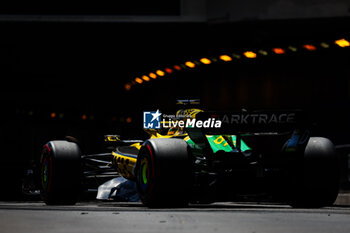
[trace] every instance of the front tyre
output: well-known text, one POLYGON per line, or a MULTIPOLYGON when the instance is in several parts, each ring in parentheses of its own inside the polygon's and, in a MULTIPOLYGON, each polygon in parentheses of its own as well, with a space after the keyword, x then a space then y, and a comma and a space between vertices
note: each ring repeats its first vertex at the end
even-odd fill
POLYGON ((137 187, 140 198, 145 205, 149 207, 180 207, 188 205, 190 195, 189 194, 192 181, 192 175, 190 150, 186 142, 182 139, 172 139, 160 138, 147 140, 143 145, 139 153, 135 170, 137 187))
POLYGON ((329 139, 320 137, 311 137, 305 149, 303 160, 299 168, 295 173, 291 193, 292 195, 290 199, 292 207, 318 207, 329 206, 333 204, 337 197, 339 189, 339 167, 337 155, 333 144, 329 139))
POLYGON ((77 201, 80 193, 81 175, 81 151, 78 145, 74 142, 62 141, 51 141, 44 145, 41 157, 41 196, 43 201, 48 205, 74 205, 77 201))

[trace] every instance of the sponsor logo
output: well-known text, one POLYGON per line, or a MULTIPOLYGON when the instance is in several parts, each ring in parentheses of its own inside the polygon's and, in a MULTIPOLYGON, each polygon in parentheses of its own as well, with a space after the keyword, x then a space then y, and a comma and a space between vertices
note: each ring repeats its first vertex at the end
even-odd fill
POLYGON ((161 114, 158 109, 157 111, 147 111, 143 112, 143 128, 146 129, 160 129, 161 127, 161 114))
POLYGON ((296 121, 296 114, 294 113, 284 113, 278 114, 272 113, 274 114, 238 114, 224 115, 222 119, 222 122, 228 124, 278 124, 291 123, 295 123, 296 121))
POLYGON ((143 111, 143 129, 151 129, 170 128, 220 128, 222 121, 214 118, 209 118, 205 120, 201 120, 193 118, 189 115, 169 115, 163 114, 158 110, 156 111, 143 111))
POLYGON ((173 121, 175 120, 163 121, 162 124, 163 128, 169 128, 173 127, 186 128, 220 128, 221 126, 221 121, 214 118, 210 118, 204 121, 202 120, 198 120, 194 118, 192 119, 181 120, 173 121))

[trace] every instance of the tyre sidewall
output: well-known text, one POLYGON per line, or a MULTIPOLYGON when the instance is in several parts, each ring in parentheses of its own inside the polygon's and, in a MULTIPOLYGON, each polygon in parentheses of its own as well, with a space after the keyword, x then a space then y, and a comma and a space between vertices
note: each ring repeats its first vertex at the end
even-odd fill
POLYGON ((152 139, 145 142, 142 147, 139 154, 136 167, 137 186, 139 192, 140 198, 145 205, 150 207, 155 206, 183 206, 187 204, 189 200, 189 192, 191 184, 191 165, 190 152, 187 143, 181 139, 152 139), (146 187, 143 183, 143 167, 146 162, 148 166, 148 183, 146 187))
POLYGON ((61 204, 75 204, 78 198, 81 187, 81 160, 80 162, 81 152, 77 144, 65 141, 49 141, 43 148, 41 159, 41 196, 45 203, 50 205, 61 204), (46 182, 44 178, 45 172, 46 168, 46 182))
POLYGON ((303 158, 302 159, 294 172, 292 190, 291 205, 295 207, 318 207, 329 206, 333 204, 337 197, 339 189, 339 167, 337 155, 334 146, 331 141, 325 138, 317 137, 311 137, 305 149, 303 158))

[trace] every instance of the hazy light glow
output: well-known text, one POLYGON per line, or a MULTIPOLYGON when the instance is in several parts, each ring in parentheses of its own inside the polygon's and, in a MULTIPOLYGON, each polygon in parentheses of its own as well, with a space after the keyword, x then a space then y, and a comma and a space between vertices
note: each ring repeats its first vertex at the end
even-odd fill
POLYGON ((196 65, 194 65, 196 64, 190 61, 188 61, 184 64, 188 67, 191 68, 195 68, 196 65))
POLYGON ((268 55, 268 52, 264 50, 259 50, 258 52, 263 55, 266 56, 268 55))
POLYGON ((131 85, 129 84, 125 84, 125 86, 124 86, 126 91, 129 91, 131 89, 131 85))
POLYGON ((157 78, 157 75, 153 73, 150 73, 149 76, 150 78, 155 79, 157 78))
POLYGON ((149 80, 150 82, 150 78, 148 76, 144 75, 142 77, 143 80, 148 82, 149 80))
POLYGON ((165 74, 165 72, 161 70, 157 70, 156 73, 158 76, 164 76, 165 74))
POLYGON ((230 56, 226 55, 222 55, 221 54, 220 59, 227 62, 229 61, 232 61, 232 58, 230 56))
POLYGON ((200 61, 201 63, 206 64, 211 64, 212 63, 210 59, 206 58, 201 58, 200 61))
POLYGON ((330 45, 324 42, 323 42, 319 45, 324 48, 329 48, 330 46, 330 45))
POLYGON ((251 51, 247 51, 243 53, 245 57, 250 58, 256 58, 257 56, 257 54, 251 51))
POLYGON ((173 70, 169 68, 165 68, 165 71, 170 74, 173 73, 173 70))
POLYGON ((233 57, 237 59, 240 59, 241 57, 241 55, 233 53, 232 56, 233 57))
POLYGON ((344 39, 339 39, 341 40, 336 40, 335 43, 336 44, 339 46, 344 48, 345 47, 349 47, 350 46, 350 42, 344 39))
POLYGON ((316 47, 315 46, 310 44, 305 44, 307 45, 303 45, 304 48, 310 51, 315 51, 316 49, 316 47))
POLYGON ((281 48, 274 48, 272 49, 274 53, 279 54, 285 54, 285 50, 281 48))
POLYGON ((179 65, 175 65, 173 66, 174 68, 175 69, 179 71, 181 70, 181 67, 179 65))
POLYGON ((144 83, 143 82, 143 80, 137 77, 136 79, 135 77, 135 81, 140 84, 144 83))
POLYGON ((288 49, 294 52, 298 51, 297 50, 297 48, 293 46, 289 46, 288 49))

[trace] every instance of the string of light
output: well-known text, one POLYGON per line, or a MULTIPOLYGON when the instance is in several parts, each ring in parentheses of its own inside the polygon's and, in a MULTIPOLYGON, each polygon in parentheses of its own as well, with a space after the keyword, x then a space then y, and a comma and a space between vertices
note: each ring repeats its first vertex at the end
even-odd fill
POLYGON ((190 60, 186 61, 181 64, 177 64, 172 66, 165 67, 164 69, 159 69, 152 72, 135 77, 134 79, 124 85, 125 91, 130 91, 133 86, 140 85, 144 84, 173 73, 188 69, 194 69, 199 67, 203 65, 209 65, 219 61, 226 62, 231 62, 235 60, 244 59, 254 59, 268 56, 269 55, 284 55, 288 53, 294 53, 300 51, 306 51, 310 52, 315 51, 319 49, 327 49, 332 46, 336 46, 341 48, 350 47, 350 42, 344 38, 328 42, 322 42, 318 44, 310 44, 306 43, 299 46, 289 46, 284 48, 280 47, 275 47, 268 49, 259 49, 255 51, 251 50, 244 51, 240 53, 222 54, 216 57, 203 57, 196 60, 190 60))

